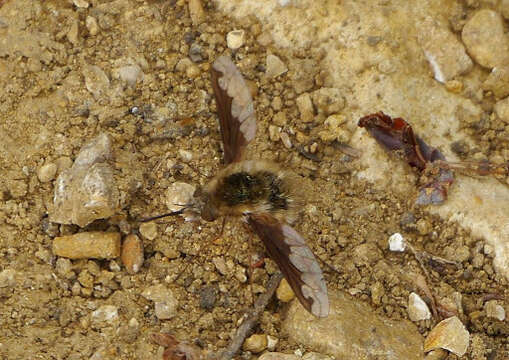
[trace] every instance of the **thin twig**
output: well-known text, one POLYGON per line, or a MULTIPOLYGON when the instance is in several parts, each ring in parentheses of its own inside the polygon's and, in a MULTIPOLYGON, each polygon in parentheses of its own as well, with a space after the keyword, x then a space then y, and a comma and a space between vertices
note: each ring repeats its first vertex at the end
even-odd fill
POLYGON ((228 348, 219 354, 218 359, 223 360, 230 360, 235 356, 240 349, 249 332, 250 332, 257 322, 261 314, 269 302, 283 277, 283 275, 279 272, 271 276, 267 284, 266 292, 259 296, 254 305, 253 309, 244 321, 239 327, 228 348))

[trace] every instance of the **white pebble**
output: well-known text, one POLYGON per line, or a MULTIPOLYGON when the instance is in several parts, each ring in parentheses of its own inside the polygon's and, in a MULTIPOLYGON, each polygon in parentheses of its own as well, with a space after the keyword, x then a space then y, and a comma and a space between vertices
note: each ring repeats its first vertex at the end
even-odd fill
POLYGON ((485 305, 486 315, 489 317, 494 318, 498 320, 503 321, 505 320, 505 311, 504 307, 498 304, 496 300, 490 300, 492 301, 488 301, 485 305))
POLYGON ((116 306, 110 305, 103 305, 96 310, 92 312, 92 320, 96 321, 97 322, 111 322, 117 319, 118 317, 118 309, 116 306))
POLYGON ((430 319, 431 315, 430 311, 427 305, 418 294, 413 292, 409 295, 408 306, 408 310, 409 316, 412 321, 417 321, 426 320, 430 319))
POLYGON ((266 73, 267 77, 272 78, 274 78, 287 72, 288 70, 287 66, 283 63, 280 58, 274 55, 270 54, 269 54, 266 59, 266 73))
POLYGON ((49 182, 55 178, 58 168, 58 166, 54 163, 47 163, 40 167, 37 172, 37 175, 40 181, 44 183, 49 182))
POLYGON ((170 211, 177 211, 187 204, 191 202, 195 190, 195 186, 185 183, 181 182, 177 182, 170 185, 167 190, 166 195, 166 205, 170 211))
POLYGON ((395 251, 402 252, 405 250, 406 246, 403 236, 399 233, 395 233, 389 237, 389 247, 390 251, 395 251))
POLYGON ((230 31, 227 35, 227 45, 229 49, 235 50, 239 48, 244 44, 245 40, 245 31, 243 30, 232 30, 234 31, 230 31))

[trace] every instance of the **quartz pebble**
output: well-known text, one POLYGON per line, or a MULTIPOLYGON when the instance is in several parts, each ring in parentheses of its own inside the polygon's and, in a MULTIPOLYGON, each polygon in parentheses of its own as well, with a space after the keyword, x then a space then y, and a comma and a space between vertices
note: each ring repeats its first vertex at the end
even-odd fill
POLYGON ((420 27, 422 29, 418 33, 418 40, 433 71, 435 80, 443 83, 469 71, 473 67, 473 62, 467 54, 463 45, 449 29, 446 25, 443 25, 429 16, 422 23, 420 27))
POLYGON ((119 194, 113 174, 113 170, 108 162, 112 158, 111 149, 111 140, 108 135, 102 133, 82 147, 72 167, 60 173, 55 184, 53 204, 49 208, 49 215, 50 221, 62 224, 76 224, 82 228, 97 219, 110 217, 116 212, 119 201, 119 194))
POLYGON ((95 18, 91 16, 87 16, 85 20, 85 25, 90 35, 93 36, 97 35, 99 28, 96 18, 95 18))
POLYGON ((267 350, 270 351, 274 351, 278 343, 279 343, 279 339, 276 337, 269 335, 267 335, 267 350))
POLYGON ((280 283, 276 291, 276 295, 279 300, 285 303, 290 301, 295 298, 295 295, 289 284, 285 278, 283 278, 280 283))
POLYGON ((494 318, 498 320, 503 321, 505 320, 505 311, 504 307, 498 304, 496 300, 492 300, 487 302, 486 301, 485 307, 486 315, 489 317, 494 318))
POLYGON ((393 233, 389 238, 389 250, 392 251, 396 251, 401 252, 405 251, 406 245, 403 236, 399 233, 393 233))
POLYGON ((491 72, 482 85, 483 90, 490 91, 494 94, 496 98, 501 99, 509 95, 509 65, 502 66, 493 68, 491 72))
POLYGON ((233 30, 228 33, 226 39, 228 48, 234 50, 238 49, 244 44, 245 40, 245 31, 243 30, 233 30))
POLYGON ((143 248, 143 244, 139 237, 133 234, 126 237, 122 245, 122 249, 121 258, 122 262, 126 268, 127 272, 130 274, 134 274, 138 272, 143 264, 144 260, 143 248))
POLYGON ((73 0, 74 5, 79 8, 87 8, 89 7, 89 3, 85 0, 73 0))
POLYGON ((259 353, 266 349, 267 347, 267 335, 263 334, 254 334, 247 338, 244 342, 243 347, 242 347, 244 351, 249 351, 253 353, 259 353))
POLYGON ((489 9, 483 9, 477 11, 464 26, 462 32, 462 39, 468 51, 478 64, 484 67, 491 68, 507 64, 509 60, 509 39, 504 30, 504 26, 502 16, 498 13, 489 9))
POLYGON ((311 99, 311 97, 309 93, 302 93, 296 100, 296 104, 298 109, 300 113, 300 117, 301 121, 307 123, 313 121, 314 116, 313 111, 313 105, 311 99))
POLYGON ((283 74, 287 72, 288 70, 287 66, 286 66, 280 58, 275 55, 271 54, 269 54, 266 59, 266 76, 269 78, 274 78, 283 74))
POLYGON ((108 77, 103 70, 99 67, 95 65, 84 65, 82 72, 85 79, 85 84, 86 88, 97 100, 102 98, 106 96, 110 85, 110 81, 108 77))
POLYGON ((118 319, 118 309, 116 306, 110 305, 102 305, 102 306, 97 309, 98 310, 93 311, 91 317, 93 322, 100 323, 109 322, 109 323, 114 321, 118 319))
POLYGON ((57 172, 58 166, 54 163, 47 163, 42 166, 38 169, 37 174, 39 180, 44 183, 52 181, 55 177, 57 172))
POLYGON ((424 343, 424 351, 427 352, 439 348, 445 349, 461 357, 466 353, 469 343, 469 333, 456 315, 440 322, 430 332, 424 343))
POLYGON ((154 285, 147 288, 142 292, 142 296, 154 302, 155 310, 155 314, 157 318, 162 320, 166 319, 170 319, 177 315, 178 303, 171 290, 167 288, 161 284, 157 284, 159 285, 154 285))
POLYGON ((503 121, 505 124, 509 124, 509 97, 506 98, 499 101, 495 104, 494 110, 499 119, 503 121))
POLYGON ((430 319, 431 315, 430 311, 427 305, 418 294, 413 292, 409 295, 408 304, 408 312, 410 320, 415 321, 427 320, 430 319))
POLYGON ((60 256, 72 259, 84 259, 88 258, 107 259, 111 259, 120 256, 120 233, 112 232, 83 232, 72 235, 57 237, 53 240, 53 252, 56 256, 60 256))
POLYGON ((136 64, 132 65, 127 65, 122 67, 118 69, 118 74, 120 79, 129 85, 129 86, 134 87, 139 80, 140 82, 143 78, 143 72, 140 66, 136 64))

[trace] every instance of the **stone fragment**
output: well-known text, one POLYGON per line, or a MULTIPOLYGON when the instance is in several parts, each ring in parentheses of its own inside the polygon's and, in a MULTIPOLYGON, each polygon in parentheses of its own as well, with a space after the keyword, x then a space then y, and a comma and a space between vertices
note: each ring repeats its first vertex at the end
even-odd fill
POLYGON ((127 272, 130 274, 134 274, 138 272, 143 264, 144 260, 143 243, 137 235, 131 234, 126 237, 122 245, 122 249, 121 258, 122 262, 126 268, 127 272))
POLYGON ((393 233, 389 238, 389 250, 392 251, 402 252, 405 250, 406 246, 403 236, 399 233, 393 233))
POLYGON ((105 134, 100 134, 81 149, 72 167, 62 172, 56 180, 53 204, 49 209, 50 221, 62 224, 76 224, 83 227, 98 219, 110 217, 117 210, 119 197, 111 166, 107 162, 111 157, 111 139, 105 134))
POLYGON ((302 122, 309 123, 307 122, 312 122, 314 117, 314 110, 310 94, 308 93, 302 93, 296 100, 296 104, 301 116, 300 118, 302 122))
POLYGON ((16 284, 16 271, 12 269, 6 269, 0 272, 0 288, 10 287, 14 287, 16 284))
POLYGON ((87 89, 94 97, 97 100, 107 96, 110 84, 110 80, 103 70, 99 67, 95 65, 90 65, 86 64, 83 68, 82 72, 85 79, 85 85, 87 89))
POLYGON ((274 78, 283 74, 287 72, 288 70, 287 66, 284 63, 280 58, 275 55, 271 54, 268 54, 266 60, 266 76, 269 78, 274 78))
POLYGON ((242 347, 244 351, 249 351, 253 353, 259 353, 266 349, 267 347, 267 335, 263 334, 253 334, 245 340, 242 347))
POLYGON ((145 222, 140 225, 139 230, 141 235, 145 238, 149 240, 154 240, 158 235, 158 230, 157 223, 153 222, 145 222))
POLYGON ((245 31, 243 30, 231 30, 227 35, 226 39, 228 48, 234 50, 238 49, 244 44, 245 40, 245 31))
POLYGON ((505 311, 504 307, 498 304, 496 300, 492 300, 487 302, 486 301, 485 307, 486 315, 489 317, 494 318, 500 321, 504 321, 505 319, 505 311))
POLYGON ((93 322, 100 323, 109 323, 113 322, 118 319, 118 309, 116 306, 110 305, 102 305, 96 310, 92 312, 91 318, 93 322))
POLYGON ((507 97, 503 99, 498 101, 495 105, 494 110, 499 119, 502 120, 505 124, 509 124, 509 97, 507 97))
POLYGON ((426 320, 430 319, 431 315, 430 311, 427 305, 418 294, 413 292, 409 295, 408 306, 408 312, 410 319, 415 322, 416 321, 426 320))
POLYGON ((195 187, 187 183, 179 182, 175 182, 169 186, 166 192, 166 205, 170 211, 177 211, 187 204, 189 204, 193 198, 195 187))
POLYGON ((214 306, 216 302, 217 295, 216 290, 213 286, 207 286, 200 290, 200 307, 206 310, 211 310, 214 306))
POLYGON ((85 259, 89 258, 106 259, 112 259, 120 256, 120 233, 112 232, 83 232, 72 235, 57 237, 53 240, 53 252, 56 256, 60 256, 72 259, 85 259))
POLYGON ((283 278, 280 283, 276 291, 276 295, 279 300, 286 303, 286 302, 290 302, 291 300, 295 298, 295 295, 289 284, 285 278, 283 278))
POLYGON ((466 353, 469 343, 469 333, 459 319, 455 316, 454 316, 439 322, 430 332, 424 342, 424 351, 427 352, 439 348, 445 349, 460 357, 466 353))
POLYGON ((276 352, 266 352, 257 359, 260 360, 301 360, 301 357, 292 354, 288 354, 276 352))
POLYGON ((267 350, 270 351, 274 351, 278 343, 279 343, 279 339, 276 337, 269 335, 267 335, 267 350))
POLYGON ((188 2, 188 6, 191 19, 193 25, 196 26, 202 23, 205 19, 205 13, 202 5, 201 0, 189 0, 188 2))
POLYGON ((281 141, 285 147, 285 148, 289 149, 292 147, 292 143, 290 138, 287 132, 282 132, 279 134, 281 141))
POLYGON ((448 27, 429 17, 427 17, 421 24, 418 34, 418 40, 433 71, 435 80, 443 83, 469 71, 473 67, 473 62, 467 54, 463 45, 449 29, 448 27))
POLYGON ((302 355, 302 360, 334 360, 332 357, 322 354, 314 352, 308 352, 310 353, 306 353, 303 357, 302 355))
POLYGON ((52 181, 55 177, 57 172, 58 166, 54 163, 47 163, 40 167, 37 172, 37 175, 40 181, 44 183, 52 181))
POLYGON ((491 68, 498 66, 509 64, 509 37, 505 34, 502 16, 498 13, 489 9, 483 9, 477 11, 471 19, 464 26, 462 32, 462 39, 469 53, 477 63, 484 67, 491 68))
POLYGON ((405 360, 423 359, 422 348, 422 338, 415 325, 407 321, 395 321, 376 315, 369 305, 360 302, 343 293, 329 291, 330 313, 327 318, 318 319, 304 310, 299 302, 293 301, 283 324, 283 329, 292 341, 310 349, 317 349, 338 359, 365 359, 379 357, 382 353, 385 360, 407 359, 405 360))
POLYGON ((85 21, 85 25, 90 35, 93 36, 97 35, 99 28, 96 18, 91 16, 87 16, 85 21))
POLYGON ((69 29, 69 30, 66 35, 68 40, 75 46, 79 44, 79 22, 76 18, 75 20, 73 20, 69 29))
POLYGON ((505 97, 509 95, 509 65, 494 67, 491 72, 482 85, 483 90, 493 92, 496 98, 500 99, 505 97))
POLYGON ((176 316, 178 307, 178 301, 174 296, 172 291, 161 284, 157 284, 149 287, 142 292, 142 296, 154 302, 155 308, 155 314, 157 318, 162 320, 166 319, 170 319, 176 316))
POLYGON ((222 275, 227 275, 228 273, 228 269, 225 260, 221 257, 214 257, 212 260, 212 261, 216 268, 218 272, 222 275))
POLYGON ((343 128, 342 125, 346 122, 346 118, 343 115, 335 114, 330 116, 325 120, 324 124, 329 129, 324 132, 326 133, 321 133, 320 136, 324 141, 332 141, 336 140, 342 143, 349 143, 351 135, 349 131, 343 128))
POLYGON ((129 86, 134 87, 139 80, 140 82, 143 78, 143 72, 140 66, 136 64, 132 65, 127 65, 122 67, 118 69, 118 73, 121 80, 127 83, 129 86))
POLYGON ((323 114, 327 116, 336 113, 340 112, 345 106, 345 100, 341 93, 339 89, 335 88, 321 88, 312 93, 312 97, 313 103, 319 114, 323 114))

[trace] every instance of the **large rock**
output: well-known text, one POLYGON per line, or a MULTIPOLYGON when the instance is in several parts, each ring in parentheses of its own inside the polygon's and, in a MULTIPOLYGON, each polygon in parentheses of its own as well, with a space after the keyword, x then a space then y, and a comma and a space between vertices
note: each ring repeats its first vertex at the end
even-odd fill
POLYGON ((492 10, 484 9, 478 11, 464 26, 462 32, 462 39, 468 51, 475 61, 484 67, 491 68, 506 64, 509 60, 509 39, 504 30, 503 18, 500 14, 492 10))
POLYGON ((112 156, 111 151, 111 141, 107 134, 100 134, 82 148, 71 168, 62 172, 56 180, 53 205, 49 207, 50 221, 65 224, 76 224, 83 227, 98 219, 107 218, 114 214, 118 206, 118 191, 113 174, 113 170, 108 163, 112 156))
POLYGON ((407 321, 394 321, 377 316, 368 305, 361 302, 342 293, 329 293, 330 305, 330 313, 327 318, 319 319, 314 317, 303 309, 298 301, 293 301, 283 326, 290 339, 306 347, 325 354, 329 354, 338 359, 359 359, 382 358, 388 360, 404 359, 408 360, 417 359, 423 359, 422 345, 423 339, 414 325, 407 321))

